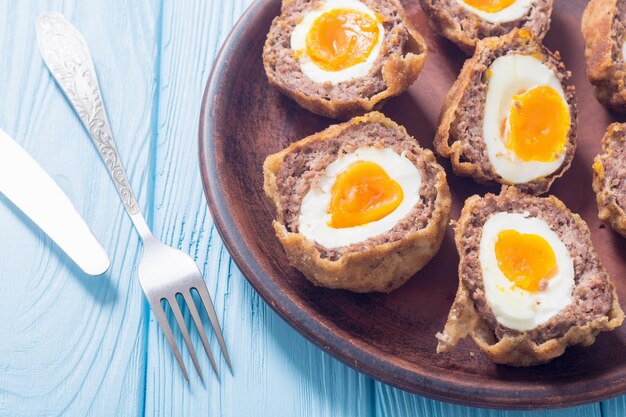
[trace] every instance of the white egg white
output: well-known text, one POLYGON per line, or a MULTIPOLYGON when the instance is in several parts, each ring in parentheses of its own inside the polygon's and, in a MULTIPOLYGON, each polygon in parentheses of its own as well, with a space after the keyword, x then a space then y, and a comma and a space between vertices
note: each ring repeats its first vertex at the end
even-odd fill
POLYGON ((344 154, 327 166, 318 184, 313 185, 302 200, 299 220, 299 232, 308 239, 328 248, 335 248, 361 242, 392 229, 399 221, 403 219, 420 200, 421 175, 416 166, 407 158, 388 148, 380 149, 372 147, 361 147, 351 153, 344 154), (382 219, 359 226, 343 228, 334 228, 328 225, 331 219, 329 211, 331 199, 331 191, 338 175, 355 163, 360 161, 366 161, 376 163, 386 172, 388 176, 399 184, 403 192, 403 200, 397 208, 382 219))
POLYGON ((503 56, 496 59, 489 68, 491 74, 488 82, 483 121, 483 136, 486 146, 489 160, 495 171, 506 182, 513 184, 520 184, 550 175, 562 166, 566 156, 567 146, 555 161, 548 162, 532 161, 524 161, 505 146, 506 139, 502 137, 501 130, 502 122, 506 120, 507 132, 509 128, 508 120, 513 102, 513 97, 521 91, 527 91, 538 86, 548 86, 554 89, 561 97, 567 107, 567 102, 560 81, 552 70, 539 59, 532 56, 512 54, 503 56))
POLYGON ((548 321, 564 308, 572 302, 572 293, 574 285, 574 268, 573 261, 565 245, 558 236, 545 221, 538 218, 528 217, 522 214, 501 212, 491 216, 484 225, 480 245, 480 254, 479 258, 481 267, 486 299, 497 321, 501 324, 514 330, 525 331, 531 330, 548 321), (504 230, 515 230, 523 234, 535 234, 540 236, 548 242, 555 254, 557 265, 557 272, 547 282, 546 287, 535 292, 530 292, 520 288, 510 281, 506 277, 499 268, 495 253, 495 245, 498 239, 498 234, 504 230))
POLYGON ((626 62, 626 41, 624 41, 622 45, 622 61, 626 62))
POLYGON ((527 14, 532 4, 532 0, 517 0, 509 6, 497 12, 486 12, 471 6, 462 0, 456 0, 457 3, 463 8, 471 12, 488 22, 493 23, 502 23, 514 21, 520 19, 527 14))
POLYGON ((298 59, 302 72, 313 81, 317 83, 321 83, 330 82, 334 84, 366 76, 370 71, 373 65, 380 53, 385 33, 384 29, 375 12, 364 4, 357 0, 326 0, 321 2, 319 7, 307 13, 302 20, 297 24, 292 33, 290 40, 291 49, 295 51, 302 51, 298 59), (365 61, 339 71, 328 71, 321 68, 306 54, 306 42, 307 36, 315 20, 323 14, 331 10, 338 9, 349 9, 362 12, 370 16, 378 22, 379 37, 376 44, 365 61))

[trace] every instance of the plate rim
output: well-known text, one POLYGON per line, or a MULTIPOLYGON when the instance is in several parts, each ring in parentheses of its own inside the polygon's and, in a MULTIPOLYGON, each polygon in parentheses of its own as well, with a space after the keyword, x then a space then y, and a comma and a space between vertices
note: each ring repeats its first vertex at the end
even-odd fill
POLYGON ((211 103, 218 94, 230 53, 234 49, 253 19, 274 0, 254 0, 244 12, 230 31, 214 61, 203 94, 199 121, 198 140, 199 165, 204 193, 216 228, 231 257, 246 279, 267 304, 296 331, 324 351, 348 366, 372 378, 405 391, 437 400, 472 407, 512 410, 532 410, 555 409, 591 404, 626 394, 626 382, 601 391, 586 391, 584 399, 580 400, 582 392, 574 392, 559 396, 557 402, 549 401, 550 397, 521 398, 519 389, 503 389, 482 391, 475 384, 452 382, 432 375, 417 375, 411 371, 388 361, 352 343, 347 342, 332 331, 332 324, 324 326, 310 317, 281 292, 280 288, 265 276, 260 265, 246 245, 222 196, 225 192, 220 186, 221 181, 216 174, 217 160, 211 103), (487 399, 485 393, 491 394, 487 399))

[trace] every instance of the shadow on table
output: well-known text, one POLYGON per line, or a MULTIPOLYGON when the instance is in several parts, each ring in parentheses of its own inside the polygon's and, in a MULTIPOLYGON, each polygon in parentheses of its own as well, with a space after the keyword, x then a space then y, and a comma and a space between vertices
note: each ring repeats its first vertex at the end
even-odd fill
POLYGON ((0 201, 4 203, 13 213, 30 231, 35 236, 42 242, 42 246, 51 252, 53 257, 57 257, 59 264, 67 270, 86 291, 94 301, 102 305, 108 305, 114 303, 118 294, 117 289, 112 283, 110 279, 111 268, 101 276, 91 276, 85 273, 70 259, 68 255, 45 234, 35 223, 7 198, 0 194, 0 201))

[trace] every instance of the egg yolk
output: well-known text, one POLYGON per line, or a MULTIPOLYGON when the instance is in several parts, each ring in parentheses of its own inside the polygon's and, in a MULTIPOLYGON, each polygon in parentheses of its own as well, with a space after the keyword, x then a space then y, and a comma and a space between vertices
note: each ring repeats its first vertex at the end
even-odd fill
POLYGON ((498 12, 508 7, 513 4, 517 0, 464 0, 464 2, 470 6, 482 11, 489 13, 493 13, 498 12))
POLYGON ((403 199, 402 187, 395 181, 389 177, 385 170, 375 163, 364 161, 354 163, 337 177, 331 191, 330 213, 331 219, 329 226, 335 228, 344 228, 358 226, 379 220, 391 213, 399 206, 403 199))
POLYGON ((565 148, 567 141, 571 121, 567 104, 556 90, 548 86, 540 86, 513 97, 513 103, 509 117, 509 134, 507 140, 506 147, 511 150, 523 161, 549 162, 556 161, 565 148))
POLYGON ((313 23, 307 35, 306 42, 307 54, 316 65, 327 71, 338 71, 366 61, 377 43, 380 35, 377 19, 363 12, 349 9, 337 8, 328 11, 319 16, 313 23))
POLYGON ((498 239, 495 245, 495 253, 499 268, 508 280, 512 282, 518 287, 531 292, 536 292, 540 287, 543 280, 551 278, 557 267, 555 254, 549 243, 542 237, 536 234, 522 234, 515 230, 503 230, 498 235, 498 239))

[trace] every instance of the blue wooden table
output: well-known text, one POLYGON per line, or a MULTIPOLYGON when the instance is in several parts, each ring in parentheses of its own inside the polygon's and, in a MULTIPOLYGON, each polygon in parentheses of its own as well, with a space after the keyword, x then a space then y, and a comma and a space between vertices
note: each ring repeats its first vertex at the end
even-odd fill
MULTIPOLYGON (((533 416, 625 417, 626 397, 568 410, 519 413, 465 408, 411 395, 364 376, 323 353, 287 325, 256 294, 233 263, 214 228, 201 187, 197 158, 197 134, 201 97, 213 61, 226 35, 251 0, 100 0, 78 1, 46 0, 28 1, 0 0, 0 127, 10 133, 53 177, 73 201, 112 257, 112 267, 104 277, 93 278, 81 274, 53 244, 0 196, 0 417, 58 416, 255 416, 278 417, 313 416, 343 417, 370 416, 533 416), (199 357, 207 379, 203 385, 194 373, 186 384, 144 299, 135 272, 140 248, 137 238, 93 146, 43 64, 36 45, 34 22, 37 15, 48 10, 61 11, 82 31, 92 51, 113 130, 137 195, 154 233, 164 241, 192 255, 202 269, 223 327, 234 365, 234 376, 230 375, 220 357, 221 384, 211 373, 207 357, 199 357)), ((196 332, 191 335, 195 346, 201 346, 196 332)), ((189 356, 184 354, 187 369, 193 369, 189 356)), ((217 341, 211 336, 213 350, 218 351, 217 341)))

